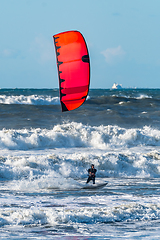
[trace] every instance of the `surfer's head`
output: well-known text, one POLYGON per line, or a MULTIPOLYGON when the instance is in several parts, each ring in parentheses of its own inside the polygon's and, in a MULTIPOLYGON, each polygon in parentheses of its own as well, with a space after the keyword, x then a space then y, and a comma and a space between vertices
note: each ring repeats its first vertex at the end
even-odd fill
POLYGON ((94 168, 94 164, 93 165, 92 163, 91 168, 94 168))

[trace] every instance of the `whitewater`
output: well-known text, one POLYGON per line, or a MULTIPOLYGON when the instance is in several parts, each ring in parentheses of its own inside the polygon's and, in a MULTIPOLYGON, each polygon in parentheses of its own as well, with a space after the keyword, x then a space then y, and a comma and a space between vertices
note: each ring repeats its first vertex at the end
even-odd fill
POLYGON ((159 239, 160 231, 160 149, 160 89, 123 89, 119 90, 101 89, 91 89, 85 103, 79 108, 73 111, 62 113, 60 107, 58 89, 0 89, 0 239, 60 239, 64 240, 73 239, 159 239), (104 188, 91 190, 83 189, 86 183, 87 170, 93 163, 97 170, 96 183, 108 182, 104 188))

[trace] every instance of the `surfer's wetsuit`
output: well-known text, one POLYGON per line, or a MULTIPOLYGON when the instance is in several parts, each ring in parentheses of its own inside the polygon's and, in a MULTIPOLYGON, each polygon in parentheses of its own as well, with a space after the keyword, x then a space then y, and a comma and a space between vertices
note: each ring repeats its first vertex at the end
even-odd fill
POLYGON ((95 175, 97 170, 94 168, 94 164, 93 166, 92 164, 90 169, 88 169, 89 176, 86 183, 87 183, 92 180, 94 185, 95 183, 95 175))

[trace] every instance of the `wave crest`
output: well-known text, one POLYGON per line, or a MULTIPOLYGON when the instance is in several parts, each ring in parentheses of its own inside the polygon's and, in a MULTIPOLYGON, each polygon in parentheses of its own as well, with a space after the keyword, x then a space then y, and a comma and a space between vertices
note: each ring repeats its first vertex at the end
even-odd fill
POLYGON ((13 96, 0 95, 0 104, 18 104, 35 105, 59 105, 59 97, 54 97, 42 95, 31 95, 27 96, 21 95, 17 96, 11 95, 13 96))
POLYGON ((22 129, 18 130, 10 129, 8 130, 4 129, 0 131, 0 148, 3 149, 5 148, 10 149, 21 150, 36 149, 57 148, 90 147, 97 149, 102 149, 123 147, 148 146, 160 146, 160 130, 154 129, 148 126, 144 126, 143 128, 133 128, 129 129, 111 125, 105 126, 102 125, 97 127, 93 126, 85 125, 81 123, 71 122, 73 123, 66 123, 59 125, 55 125, 51 130, 38 128, 32 129, 22 129))

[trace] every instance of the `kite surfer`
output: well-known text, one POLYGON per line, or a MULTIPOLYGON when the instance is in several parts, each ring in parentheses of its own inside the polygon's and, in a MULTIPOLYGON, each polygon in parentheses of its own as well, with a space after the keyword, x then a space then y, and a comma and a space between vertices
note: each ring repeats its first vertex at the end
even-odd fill
POLYGON ((89 175, 86 183, 90 183, 88 182, 92 180, 94 185, 95 183, 95 175, 97 171, 94 167, 94 163, 93 165, 92 163, 91 168, 88 169, 88 173, 89 175))

